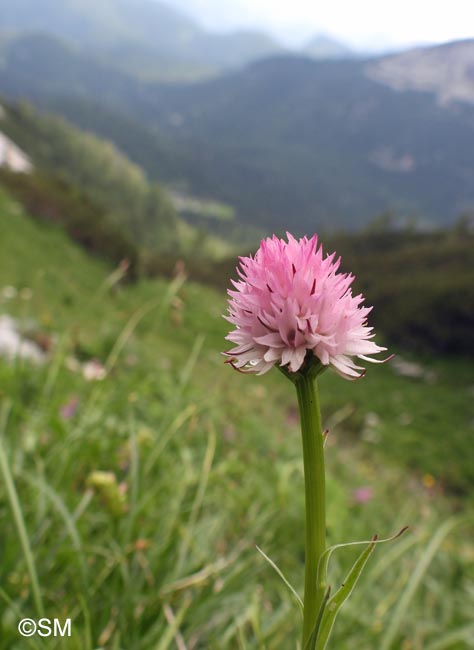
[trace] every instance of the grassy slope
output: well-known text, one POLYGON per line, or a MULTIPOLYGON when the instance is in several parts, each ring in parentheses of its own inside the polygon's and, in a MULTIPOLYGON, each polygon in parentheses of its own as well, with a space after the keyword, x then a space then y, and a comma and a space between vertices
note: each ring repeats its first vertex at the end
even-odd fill
POLYGON ((52 115, 40 114, 27 105, 14 104, 6 106, 0 127, 28 154, 37 170, 62 179, 76 188, 91 201, 105 210, 110 221, 124 232, 137 244, 149 249, 161 249, 176 245, 178 223, 176 214, 164 190, 157 184, 150 184, 141 168, 134 164, 111 143, 75 128, 66 121, 52 115))
POLYGON ((145 265, 155 256, 158 260, 171 255, 216 260, 232 255, 236 246, 227 243, 220 234, 209 234, 203 228, 195 227, 178 216, 167 194, 159 184, 149 182, 141 169, 112 145, 110 141, 97 138, 89 133, 79 130, 61 118, 50 114, 41 114, 25 103, 4 105, 1 127, 34 161, 36 172, 31 176, 3 173, 1 182, 36 216, 62 223, 73 238, 107 259, 130 259, 135 268, 138 256, 145 265))
MULTIPOLYGON (((0 441, 17 489, 38 575, 39 591, 47 616, 72 617, 73 637, 66 642, 36 639, 29 647, 15 629, 21 616, 36 616, 32 585, 11 513, 10 504, 0 478, 0 522, 3 543, 0 570, 0 625, 4 649, 59 648, 90 650, 98 647, 130 650, 175 648, 171 620, 175 615, 188 648, 219 650, 243 648, 295 648, 299 633, 298 610, 280 581, 255 551, 256 543, 276 561, 300 591, 302 571, 302 475, 298 429, 290 386, 275 372, 263 378, 244 377, 223 366, 220 356, 226 327, 221 318, 224 298, 193 284, 144 283, 123 289, 107 289, 110 270, 85 256, 58 231, 29 221, 12 201, 0 193, 0 284, 32 289, 0 305, 1 311, 37 321, 37 327, 58 337, 53 358, 45 367, 33 368, 26 364, 0 365, 0 401, 10 414, 0 441), (109 360, 110 374, 103 382, 88 383, 64 366, 70 354, 109 360), (106 488, 90 474, 98 470, 112 472, 118 482, 106 488), (69 420, 60 415, 60 408, 77 397, 77 413, 69 420)), ((427 543, 454 509, 468 509, 467 500, 453 502, 442 494, 442 471, 452 463, 467 485, 472 485, 472 468, 466 450, 472 397, 466 388, 467 366, 438 362, 438 380, 433 386, 396 377, 389 367, 370 368, 365 381, 351 385, 329 374, 321 379, 325 421, 333 430, 328 449, 329 535, 331 542, 365 538, 394 531, 408 521, 413 527, 403 540, 377 552, 369 570, 339 619, 332 647, 361 649, 458 650, 474 647, 472 629, 474 547, 465 528, 443 540, 412 600, 408 600, 410 582, 428 555, 427 543), (372 486, 375 497, 364 506, 354 502, 353 489, 372 486), (392 621, 400 630, 390 638, 392 621)), ((332 584, 341 580, 353 553, 341 551, 332 565, 332 584)))

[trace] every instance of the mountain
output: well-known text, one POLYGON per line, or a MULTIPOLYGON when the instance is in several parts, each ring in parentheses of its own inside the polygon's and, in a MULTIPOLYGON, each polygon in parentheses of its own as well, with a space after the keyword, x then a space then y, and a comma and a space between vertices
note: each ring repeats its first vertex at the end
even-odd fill
MULTIPOLYGON (((0 127, 9 138, 11 144, 19 145, 34 164, 19 170, 25 174, 4 174, 2 178, 28 201, 34 201, 35 206, 41 205, 40 213, 45 212, 44 205, 51 205, 46 211, 54 221, 54 214, 63 211, 67 202, 68 209, 74 209, 80 204, 82 225, 84 225, 83 213, 89 212, 86 223, 103 221, 103 228, 105 239, 113 232, 119 232, 134 245, 153 250, 175 249, 179 239, 179 221, 168 196, 159 185, 149 183, 143 171, 126 157, 110 142, 99 139, 92 135, 76 129, 61 118, 40 114, 25 105, 3 104, 0 119, 0 127)), ((77 226, 67 221, 67 226, 77 226)))
POLYGON ((307 42, 302 51, 302 53, 316 59, 333 59, 352 58, 357 55, 354 51, 343 43, 325 34, 317 34, 307 42))
POLYGON ((139 82, 97 60, 91 55, 83 55, 57 37, 38 33, 6 40, 0 44, 0 73, 3 82, 1 90, 13 92, 17 89, 29 96, 84 95, 115 101, 117 97, 126 95, 129 90, 139 86, 139 82))
POLYGON ((370 77, 400 91, 412 90, 431 93, 435 94, 440 103, 447 104, 458 101, 474 103, 474 39, 448 43, 441 46, 419 48, 381 59, 368 66, 367 71, 370 77))
MULTIPOLYGON (((144 167, 151 178, 158 178, 205 198, 214 197, 234 207, 238 220, 268 230, 282 230, 288 226, 299 232, 318 229, 361 228, 378 214, 394 210, 403 222, 417 220, 428 227, 449 223, 474 206, 474 107, 467 101, 439 102, 435 89, 396 89, 376 78, 373 71, 388 59, 368 60, 315 61, 307 57, 283 56, 269 58, 211 79, 190 83, 147 83, 108 67, 46 36, 25 37, 4 47, 0 65, 0 91, 18 97, 25 97, 63 114, 81 126, 113 140, 135 161, 144 167)), ((464 68, 464 53, 458 59, 451 55, 451 78, 464 68)), ((459 52, 464 52, 465 43, 461 42, 459 52)))
POLYGON ((367 77, 365 61, 316 62, 301 58, 281 57, 255 63, 231 75, 189 86, 155 88, 153 115, 144 113, 144 119, 158 124, 180 143, 187 143, 195 159, 195 184, 220 193, 223 199, 239 207, 243 215, 254 215, 268 226, 284 228, 289 220, 310 231, 315 221, 326 227, 358 227, 376 214, 391 209, 406 217, 415 217, 435 223, 450 222, 462 211, 474 207, 474 110, 470 104, 458 102, 443 107, 432 93, 410 90, 399 92, 367 77))
POLYGON ((15 0, 14 4, 5 1, 0 4, 0 22, 1 30, 19 35, 36 32, 52 35, 72 44, 80 53, 91 55, 114 68, 135 74, 143 78, 193 78, 214 73, 220 69, 242 65, 252 60, 282 50, 281 46, 268 36, 256 31, 237 31, 226 34, 212 33, 204 30, 195 22, 166 3, 147 0, 42 0, 40 12, 36 0, 15 0))

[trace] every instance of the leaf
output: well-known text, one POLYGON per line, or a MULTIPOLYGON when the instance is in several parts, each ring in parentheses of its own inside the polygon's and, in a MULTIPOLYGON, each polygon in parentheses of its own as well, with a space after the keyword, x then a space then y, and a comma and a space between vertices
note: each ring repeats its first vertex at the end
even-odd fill
MULTIPOLYGON (((397 533, 388 538, 378 539, 376 535, 371 540, 352 542, 334 545, 326 549, 319 562, 318 569, 318 580, 321 570, 326 577, 327 573, 329 560, 335 550, 348 547, 367 544, 369 547, 373 547, 377 544, 393 541, 406 532, 409 526, 405 526, 397 533)), ((319 646, 316 643, 320 637, 319 633, 322 622, 329 599, 330 588, 329 588, 322 603, 315 626, 304 650, 319 650, 319 646)), ((339 606, 339 609, 352 592, 359 576, 357 576, 352 588, 343 601, 339 606)), ((326 643, 332 629, 333 621, 327 635, 326 643)), ((333 598, 335 598, 339 592, 336 592, 333 598)), ((343 585, 347 584, 348 578, 343 585)), ((363 552, 362 557, 366 551, 363 552)), ((334 616, 335 619, 337 611, 334 616)), ((351 571, 355 568, 356 564, 351 571)))
POLYGON ((397 533, 387 538, 379 539, 373 538, 372 540, 368 540, 345 543, 338 544, 328 547, 319 560, 318 571, 318 578, 321 573, 326 576, 328 571, 328 567, 329 561, 334 551, 340 549, 349 547, 374 543, 375 544, 380 544, 393 541, 402 535, 408 530, 408 526, 405 526, 397 533))
POLYGON ((320 608, 316 622, 310 637, 305 645, 304 650, 315 650, 319 631, 325 608, 329 599, 331 589, 328 587, 320 608))
POLYGON ((284 575, 277 565, 257 546, 256 547, 258 551, 276 572, 291 592, 295 598, 302 612, 303 612, 304 608, 303 602, 297 592, 284 575))
POLYGON ((354 564, 342 585, 334 595, 327 603, 323 613, 320 628, 316 642, 313 646, 310 646, 309 650, 325 650, 337 615, 344 602, 349 598, 367 562, 375 547, 377 540, 377 536, 374 537, 368 546, 361 554, 354 564))

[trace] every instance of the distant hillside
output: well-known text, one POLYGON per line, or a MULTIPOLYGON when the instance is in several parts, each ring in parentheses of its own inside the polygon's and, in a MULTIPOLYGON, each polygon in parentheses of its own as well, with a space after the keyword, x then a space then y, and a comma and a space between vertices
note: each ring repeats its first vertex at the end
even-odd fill
MULTIPOLYGON (((2 166, 2 141, 0 137, 0 182, 38 219, 58 224, 76 241, 93 254, 116 263, 126 259, 130 265, 129 278, 143 274, 171 273, 178 259, 199 267, 203 258, 214 262, 232 253, 234 248, 224 237, 240 243, 257 241, 254 228, 245 228, 234 222, 232 207, 213 201, 201 201, 188 194, 169 193, 160 183, 150 181, 143 168, 134 163, 109 140, 104 140, 73 126, 61 117, 38 112, 27 104, 2 103, 0 114, 0 136, 5 131, 10 146, 20 145, 34 164, 22 169, 28 173, 14 173, 12 164, 2 166), (209 222, 214 224, 214 234, 207 233, 205 227, 209 222)), ((116 117, 112 114, 103 113, 103 119, 113 122, 116 117)), ((119 127, 127 124, 126 120, 118 120, 119 127)), ((138 138, 137 147, 146 143, 138 138)))
POLYGON ((458 101, 474 103, 474 39, 462 41, 457 41, 440 46, 421 48, 384 58, 367 66, 367 72, 370 77, 400 91, 412 90, 429 92, 435 94, 440 103, 447 104, 458 101))
MULTIPOLYGON (((318 229, 358 228, 366 224, 377 214, 392 210, 404 221, 417 219, 425 227, 452 222, 460 213, 474 209, 474 107, 468 102, 439 103, 435 92, 408 89, 402 92, 371 78, 366 61, 314 61, 305 57, 274 57, 210 80, 187 84, 150 84, 127 76, 78 53, 56 40, 38 36, 24 38, 5 48, 0 71, 0 90, 16 97, 25 96, 46 107, 62 112, 83 127, 112 139, 151 175, 205 198, 214 197, 235 207, 238 219, 269 231, 291 227, 299 232, 318 229)), ((453 79, 457 76, 463 59, 451 58, 453 79)))
POLYGON ((343 43, 331 37, 324 34, 318 34, 309 40, 303 49, 303 53, 316 59, 330 59, 353 58, 357 54, 343 43))
POLYGON ((36 98, 60 96, 91 97, 114 104, 120 102, 131 92, 136 95, 140 93, 141 83, 133 77, 121 72, 94 58, 91 54, 81 54, 73 47, 58 37, 37 33, 0 41, 0 93, 36 98))
POLYGON ((42 0, 40 9, 37 0, 15 0, 15 2, 4 2, 0 4, 0 29, 23 35, 30 32, 40 32, 56 36, 73 44, 79 52, 95 56, 112 67, 135 74, 143 78, 192 78, 209 74, 227 67, 237 66, 282 49, 273 39, 262 33, 254 31, 237 31, 226 34, 211 33, 202 29, 194 21, 166 3, 152 0, 42 0))
MULTIPOLYGON (((306 230, 316 222, 325 227, 360 227, 380 211, 393 210, 406 219, 416 218, 427 224, 449 223, 461 213, 474 207, 474 108, 464 101, 441 106, 433 93, 410 90, 399 92, 372 80, 366 74, 366 63, 355 61, 316 62, 296 57, 279 57, 255 63, 238 72, 197 84, 155 87, 150 109, 144 107, 143 120, 156 125, 183 148, 187 146, 194 163, 189 177, 194 189, 217 195, 239 208, 242 215, 266 224, 268 228, 285 227, 289 221, 306 230)), ((457 63, 453 59, 452 76, 457 74, 457 63)))
POLYGON ((154 250, 170 249, 176 246, 178 238, 178 227, 177 216, 170 201, 161 187, 149 183, 143 171, 126 158, 112 143, 98 139, 92 135, 78 130, 60 118, 38 114, 27 106, 6 105, 0 120, 0 128, 27 152, 33 161, 39 178, 31 182, 23 174, 5 178, 25 197, 36 197, 36 201, 51 201, 52 206, 59 200, 64 207, 68 191, 70 196, 76 193, 83 204, 89 202, 87 209, 92 220, 103 214, 110 227, 119 230, 138 246, 154 250))

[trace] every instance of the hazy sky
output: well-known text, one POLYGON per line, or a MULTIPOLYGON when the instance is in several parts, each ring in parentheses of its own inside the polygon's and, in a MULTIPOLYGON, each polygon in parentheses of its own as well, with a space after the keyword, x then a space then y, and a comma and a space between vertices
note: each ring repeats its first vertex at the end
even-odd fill
POLYGON ((200 23, 208 28, 221 30, 242 27, 258 27, 271 32, 288 43, 297 44, 316 33, 321 32, 337 37, 356 47, 378 47, 382 45, 393 46, 444 41, 474 37, 474 0, 362 0, 167 0, 173 5, 198 18, 200 23))

